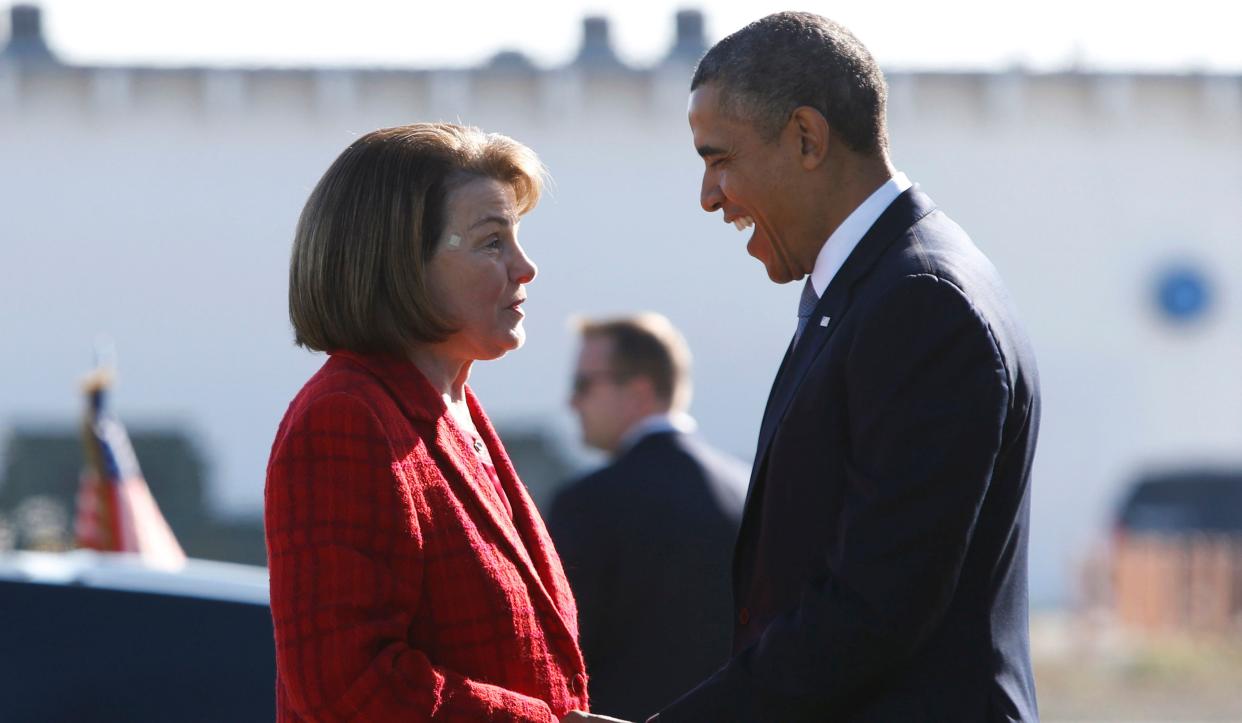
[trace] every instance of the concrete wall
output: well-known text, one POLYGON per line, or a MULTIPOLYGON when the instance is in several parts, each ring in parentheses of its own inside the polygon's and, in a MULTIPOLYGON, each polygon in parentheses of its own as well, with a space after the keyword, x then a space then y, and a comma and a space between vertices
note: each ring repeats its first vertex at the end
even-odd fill
MULTIPOLYGON (((689 67, 670 63, 648 71, 399 71, 88 68, 0 63, 0 421, 69 418, 79 410, 74 380, 89 366, 92 340, 101 331, 115 339, 122 370, 117 409, 128 420, 179 419, 197 428, 214 463, 214 502, 226 511, 255 512, 261 504, 264 468, 273 433, 287 402, 323 359, 293 348, 285 307, 287 258, 296 216, 319 175, 354 137, 373 128, 421 120, 459 120, 512 135, 538 151, 556 180, 547 198, 523 224, 521 238, 541 270, 530 291, 527 347, 501 361, 478 365, 472 381, 495 420, 537 420, 571 434, 564 401, 575 341, 564 324, 568 314, 660 309, 684 329, 697 357, 694 411, 707 438, 749 460, 770 381, 794 325, 797 286, 775 287, 744 250, 745 237, 697 208, 700 171, 684 116, 689 67)), ((890 122, 894 161, 964 226, 1001 269, 1026 317, 1040 359, 1046 412, 1036 467, 1031 589, 1036 603, 1066 600, 1073 561, 1099 530, 1117 493, 1133 474, 1151 466, 1242 461, 1242 242, 1242 87, 1237 77, 914 73, 892 72, 890 122), (1195 323, 1171 324, 1157 311, 1152 286, 1161 270, 1180 261, 1198 265, 1215 285, 1214 305, 1195 323)))

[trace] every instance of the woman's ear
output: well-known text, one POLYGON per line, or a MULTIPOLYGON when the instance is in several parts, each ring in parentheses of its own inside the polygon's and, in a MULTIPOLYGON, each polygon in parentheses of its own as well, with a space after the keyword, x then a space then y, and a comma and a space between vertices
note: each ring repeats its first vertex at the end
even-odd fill
POLYGON ((802 166, 807 170, 813 170, 823 163, 827 155, 830 141, 830 132, 827 120, 818 110, 808 106, 799 106, 792 114, 790 123, 797 135, 797 139, 802 166))

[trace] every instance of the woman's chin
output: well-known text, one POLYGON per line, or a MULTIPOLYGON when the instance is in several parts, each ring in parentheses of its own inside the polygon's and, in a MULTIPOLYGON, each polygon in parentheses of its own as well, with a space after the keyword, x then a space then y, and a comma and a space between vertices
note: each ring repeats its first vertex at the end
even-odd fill
POLYGON ((501 337, 496 339, 490 344, 483 346, 476 360, 481 361, 487 361, 499 359, 509 352, 520 348, 525 343, 525 331, 520 326, 507 332, 501 337))

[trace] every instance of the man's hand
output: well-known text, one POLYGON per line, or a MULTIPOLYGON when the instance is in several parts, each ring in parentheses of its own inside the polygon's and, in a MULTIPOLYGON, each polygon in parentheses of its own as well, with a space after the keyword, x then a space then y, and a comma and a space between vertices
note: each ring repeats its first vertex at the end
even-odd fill
POLYGON ((630 723, 623 720, 601 715, 592 714, 580 711, 570 711, 561 721, 561 723, 630 723))

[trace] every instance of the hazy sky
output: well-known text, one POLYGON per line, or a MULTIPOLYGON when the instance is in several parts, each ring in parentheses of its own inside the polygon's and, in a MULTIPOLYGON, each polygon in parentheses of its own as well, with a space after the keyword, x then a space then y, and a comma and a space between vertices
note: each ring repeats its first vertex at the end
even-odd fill
MULTIPOLYGON (((885 66, 955 68, 1024 65, 1037 69, 1056 69, 1075 64, 1111 69, 1242 71, 1241 3, 1237 0, 1180 0, 1174 3, 1102 0, 923 0, 848 0, 794 3, 766 1, 585 0, 421 2, 389 0, 42 0, 45 30, 54 48, 69 62, 167 64, 458 66, 477 63, 502 49, 519 49, 541 65, 558 65, 572 58, 580 41, 581 18, 588 13, 610 17, 614 44, 623 59, 640 66, 657 61, 671 41, 674 12, 680 7, 696 7, 706 11, 709 40, 714 40, 769 11, 794 8, 819 12, 849 24, 885 66)), ((0 33, 7 35, 7 11, 0 20, 0 33)))

